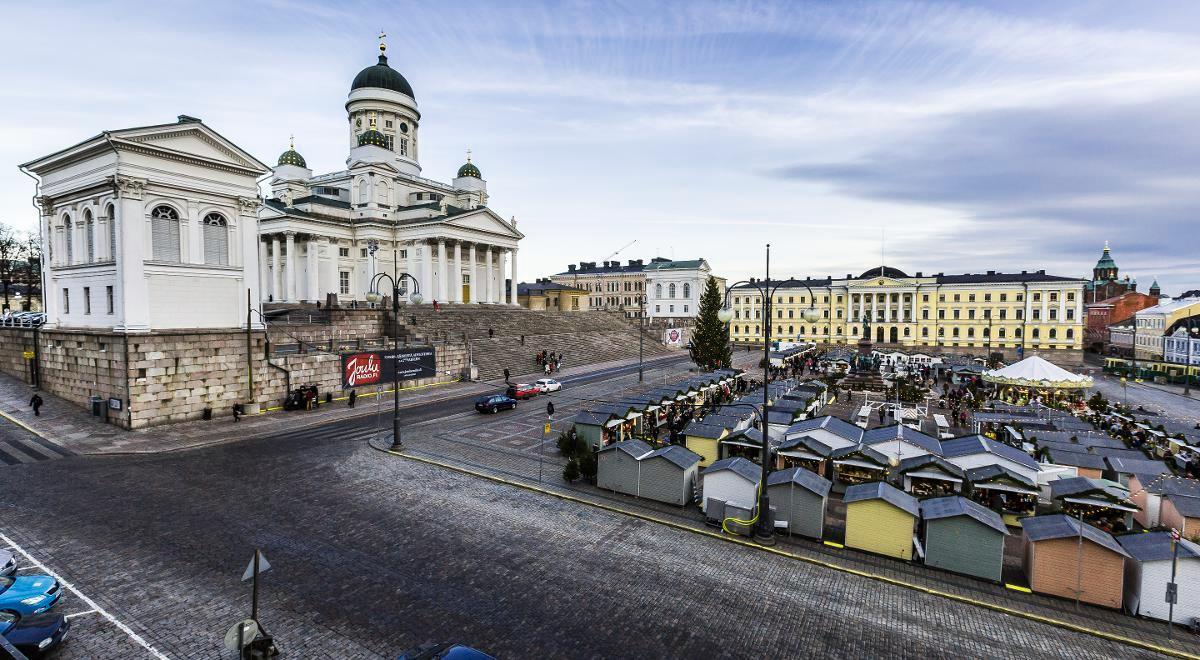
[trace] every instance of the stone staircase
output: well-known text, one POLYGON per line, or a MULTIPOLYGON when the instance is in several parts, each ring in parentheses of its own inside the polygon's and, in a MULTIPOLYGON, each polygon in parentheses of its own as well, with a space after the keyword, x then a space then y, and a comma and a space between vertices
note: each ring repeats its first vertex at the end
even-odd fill
MULTIPOLYGON (((503 369, 508 368, 513 377, 535 373, 539 368, 535 361, 536 354, 543 350, 563 355, 563 367, 570 367, 633 358, 639 355, 638 336, 633 328, 621 330, 608 330, 565 333, 526 335, 524 345, 518 336, 499 336, 470 339, 471 357, 478 368, 480 380, 493 380, 503 378, 503 369)), ((676 351, 648 337, 643 342, 644 357, 647 361, 676 351)))
POLYGON ((490 329, 492 337, 544 335, 593 331, 618 331, 635 332, 635 327, 619 316, 605 312, 590 312, 533 311, 523 308, 499 305, 490 306, 444 305, 436 312, 431 305, 402 305, 400 313, 401 333, 427 337, 450 335, 465 336, 469 338, 488 338, 490 329))

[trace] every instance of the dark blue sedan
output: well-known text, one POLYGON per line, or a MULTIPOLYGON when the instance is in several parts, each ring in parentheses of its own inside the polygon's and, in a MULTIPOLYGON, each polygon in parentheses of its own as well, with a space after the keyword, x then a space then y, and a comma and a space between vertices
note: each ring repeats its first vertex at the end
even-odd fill
POLYGON ((0 577, 0 612, 10 612, 22 617, 40 614, 51 608, 60 599, 61 589, 57 579, 44 575, 31 575, 33 576, 0 577))
POLYGON ((495 394, 497 395, 485 395, 476 399, 474 407, 478 411, 484 413, 495 413, 500 410, 505 409, 514 409, 517 405, 517 401, 509 396, 495 394))
POLYGON ((494 657, 470 647, 454 643, 428 643, 413 649, 409 650, 400 655, 398 660, 495 660, 494 657))
POLYGON ((20 617, 10 612, 0 612, 0 634, 11 644, 29 658, 38 658, 60 644, 66 637, 70 627, 70 621, 61 614, 55 613, 48 613, 26 617, 20 617))

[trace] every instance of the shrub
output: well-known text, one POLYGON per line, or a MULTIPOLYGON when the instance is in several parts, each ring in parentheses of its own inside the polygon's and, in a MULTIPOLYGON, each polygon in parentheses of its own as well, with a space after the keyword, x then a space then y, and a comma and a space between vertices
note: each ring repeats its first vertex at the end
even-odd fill
POLYGON ((597 459, 595 453, 589 451, 578 457, 578 461, 579 473, 582 477, 590 482, 594 482, 597 475, 597 459))
POLYGON ((563 470, 563 476, 564 480, 570 483, 576 481, 580 476, 580 472, 578 464, 575 459, 570 459, 563 470))

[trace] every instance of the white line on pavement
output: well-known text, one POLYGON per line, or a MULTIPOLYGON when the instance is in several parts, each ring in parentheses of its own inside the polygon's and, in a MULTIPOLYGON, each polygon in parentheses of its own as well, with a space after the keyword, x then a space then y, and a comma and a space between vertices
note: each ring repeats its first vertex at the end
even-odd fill
POLYGON ((159 660, 169 660, 167 656, 156 649, 130 628, 98 605, 72 585, 35 558, 13 541, 2 533, 0 533, 0 540, 25 557, 28 561, 46 574, 56 579, 60 585, 68 589, 95 611, 111 622, 135 642, 144 648, 155 658, 159 660))
POLYGON ((65 616, 64 618, 69 619, 76 617, 98 612, 97 610, 93 609, 81 612, 73 613, 65 616))

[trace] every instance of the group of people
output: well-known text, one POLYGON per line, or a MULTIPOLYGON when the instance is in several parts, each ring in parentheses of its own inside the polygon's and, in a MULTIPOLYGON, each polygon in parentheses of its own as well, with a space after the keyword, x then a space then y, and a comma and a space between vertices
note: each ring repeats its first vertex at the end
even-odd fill
POLYGON ((541 350, 536 353, 535 358, 535 363, 542 368, 545 374, 548 375, 557 371, 561 368, 562 360, 562 356, 561 352, 557 354, 553 351, 549 351, 541 350))
POLYGON ((313 410, 320 405, 318 388, 313 385, 294 388, 285 399, 284 406, 284 410, 313 410))

